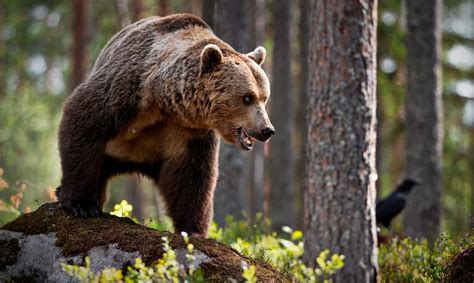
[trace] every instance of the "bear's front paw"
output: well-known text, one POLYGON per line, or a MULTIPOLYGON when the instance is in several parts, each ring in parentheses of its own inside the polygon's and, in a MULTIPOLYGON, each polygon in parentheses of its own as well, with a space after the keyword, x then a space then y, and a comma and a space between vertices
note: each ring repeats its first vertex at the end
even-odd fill
POLYGON ((88 218, 89 217, 95 217, 99 216, 102 212, 97 201, 91 200, 72 200, 66 203, 61 203, 64 208, 71 213, 76 217, 78 217, 76 216, 88 218))

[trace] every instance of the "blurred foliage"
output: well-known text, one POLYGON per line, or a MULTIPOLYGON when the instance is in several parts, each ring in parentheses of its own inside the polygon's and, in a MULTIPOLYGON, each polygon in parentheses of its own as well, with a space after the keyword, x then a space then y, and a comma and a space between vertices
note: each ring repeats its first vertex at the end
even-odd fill
MULTIPOLYGON (((35 209, 39 204, 52 199, 51 193, 60 182, 60 169, 56 138, 62 103, 69 93, 69 83, 71 31, 72 14, 70 1, 60 0, 0 1, 0 167, 6 170, 2 178, 9 183, 8 188, 0 189, 1 207, 9 207, 8 212, 0 211, 0 223, 4 223, 15 214, 10 210, 11 196, 20 194, 24 195, 16 210, 23 212, 28 209, 35 209)), ((404 8, 399 0, 379 1, 378 48, 378 61, 379 139, 379 192, 381 196, 388 194, 404 176, 404 104, 406 70, 405 63, 406 53, 404 41, 405 33, 403 19, 404 8)), ((468 38, 445 28, 443 35, 443 99, 445 110, 444 127, 445 131, 443 161, 443 197, 444 221, 443 230, 458 236, 469 230, 469 218, 474 206, 474 129, 462 123, 463 110, 469 99, 456 94, 453 84, 461 80, 472 80, 474 73, 472 69, 462 69, 450 63, 445 54, 455 45, 472 46, 472 38, 468 38)), ((89 68, 94 61, 103 46, 120 28, 114 1, 90 1, 89 48, 89 68)), ((450 17, 456 17, 455 12, 468 0, 446 0, 444 10, 444 22, 450 17)), ((170 12, 191 12, 191 1, 176 0, 168 1, 170 12)), ((156 13, 156 1, 145 0, 145 17, 156 13)), ((273 43, 270 35, 273 27, 270 20, 266 30, 265 45, 271 53, 273 43)), ((254 230, 244 231, 234 227, 241 238, 248 241, 258 233, 254 230)), ((146 208, 156 205, 152 196, 147 198, 146 208)), ((272 1, 267 1, 265 9, 269 18, 272 1)), ((116 202, 122 198, 118 191, 113 194, 116 202)), ((393 225, 398 231, 401 225, 398 219, 393 225)), ((237 235, 223 235, 225 241, 237 235)), ((293 70, 298 70, 299 63, 295 60, 293 70)), ((298 51, 298 44, 295 39, 293 46, 298 51)), ((148 214, 157 210, 152 208, 147 210, 148 214)), ((134 13, 130 4, 129 13, 134 13)))
POLYGON ((454 256, 468 248, 474 246, 474 235, 467 235, 457 241, 446 235, 442 235, 434 244, 431 249, 427 240, 415 240, 408 238, 400 240, 396 239, 387 245, 382 245, 379 250, 379 265, 382 282, 448 282, 447 273, 447 268, 454 256))
MULTIPOLYGON (((474 69, 464 70, 452 65, 446 58, 447 52, 456 44, 464 44, 473 41, 451 31, 446 31, 446 22, 454 17, 459 17, 454 12, 469 1, 453 0, 444 2, 443 31, 443 92, 444 114, 443 174, 443 192, 442 199, 444 219, 443 224, 443 230, 456 235, 461 235, 470 229, 470 218, 473 212, 474 204, 474 181, 472 177, 474 170, 474 127, 463 124, 463 107, 468 103, 469 99, 458 95, 453 89, 453 85, 462 80, 470 80, 473 85, 474 69)), ((404 132, 405 123, 404 104, 404 99, 406 87, 406 61, 404 7, 399 0, 379 1, 378 43, 378 68, 377 77, 379 132, 378 154, 379 194, 380 198, 392 191, 404 176, 405 137, 404 132)), ((394 224, 396 230, 401 230, 399 218, 394 224)), ((468 19, 467 25, 472 24, 468 19)))

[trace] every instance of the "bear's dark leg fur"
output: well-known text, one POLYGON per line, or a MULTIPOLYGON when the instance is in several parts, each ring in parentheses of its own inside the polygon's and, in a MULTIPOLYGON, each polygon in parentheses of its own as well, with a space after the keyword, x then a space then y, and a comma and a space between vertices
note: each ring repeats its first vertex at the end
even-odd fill
POLYGON ((106 101, 107 96, 96 94, 106 92, 111 86, 104 82, 91 80, 80 85, 64 106, 64 112, 59 131, 59 148, 63 175, 60 186, 57 191, 58 200, 64 207, 75 215, 86 217, 97 216, 101 213, 99 198, 106 185, 106 179, 101 181, 101 169, 107 140, 113 137, 122 127, 136 116, 138 102, 132 99, 112 111, 107 107, 114 106, 113 101, 106 101), (119 117, 114 117, 112 113, 118 113, 119 117))
POLYGON ((187 152, 181 160, 166 160, 162 167, 158 183, 160 189, 166 204, 168 216, 172 219, 176 233, 186 232, 190 235, 206 236, 212 216, 213 206, 213 197, 217 173, 217 159, 218 143, 214 133, 210 131, 205 138, 190 140, 188 147, 187 152))
MULTIPOLYGON (((104 152, 105 143, 99 139, 97 140, 90 136, 82 135, 81 131, 68 130, 66 126, 60 130, 60 136, 68 136, 67 142, 63 142, 60 146, 61 163, 63 174, 60 187, 57 192, 58 198, 62 205, 76 216, 79 215, 84 217, 93 216, 97 216, 101 213, 98 200, 98 190, 100 169, 104 152)), ((63 120, 69 120, 73 118, 71 115, 63 120)))
POLYGON ((98 189, 99 203, 101 209, 106 201, 107 195, 107 186, 108 180, 112 177, 116 175, 123 174, 141 174, 150 178, 154 179, 158 178, 163 161, 159 160, 151 164, 145 163, 139 163, 123 161, 112 157, 105 154, 102 164, 100 177, 98 189))

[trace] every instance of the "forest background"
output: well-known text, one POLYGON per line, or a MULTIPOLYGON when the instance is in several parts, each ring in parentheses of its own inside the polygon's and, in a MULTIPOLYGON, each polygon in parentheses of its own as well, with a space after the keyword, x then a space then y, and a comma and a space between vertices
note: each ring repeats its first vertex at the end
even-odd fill
MULTIPOLYGON (((222 225, 227 214, 239 219, 253 216, 260 211, 273 222, 277 231, 285 224, 301 230, 303 209, 304 142, 307 71, 305 67, 305 48, 309 35, 304 5, 307 1, 291 1, 283 17, 275 15, 275 1, 247 1, 241 15, 220 13, 218 4, 215 9, 205 9, 212 1, 143 1, 104 0, 92 1, 27 0, 21 1, 1 0, 0 5, 0 155, 1 181, 8 183, 0 192, 0 226, 16 217, 18 212, 27 212, 54 198, 54 189, 58 186, 61 174, 57 146, 57 133, 62 104, 73 88, 87 76, 99 52, 111 37, 125 25, 144 17, 182 12, 192 13, 204 18, 219 35, 219 17, 237 18, 228 22, 237 26, 246 36, 231 44, 240 52, 252 51, 256 45, 264 45, 268 52, 264 67, 275 87, 269 106, 270 115, 281 136, 264 145, 259 145, 250 153, 235 155, 229 146, 224 146, 221 155, 221 177, 216 194, 215 220, 222 225), (283 41, 288 45, 276 58, 287 63, 286 68, 275 68, 274 50, 283 41), (208 16, 209 11, 217 12, 208 16)), ((474 204, 474 55, 473 2, 468 0, 446 0, 443 7, 442 22, 442 89, 444 138, 442 146, 441 211, 441 231, 460 236, 472 229, 474 204)), ((388 0, 378 4, 377 59, 377 173, 377 198, 385 197, 407 175, 405 163, 407 147, 405 103, 407 85, 406 8, 402 1, 388 0)), ((113 205, 126 198, 133 206, 135 216, 140 219, 157 217, 163 220, 163 206, 159 196, 146 178, 124 176, 116 179, 110 185, 110 197, 105 210, 112 211, 113 205)), ((393 223, 393 230, 403 232, 403 215, 393 223)))

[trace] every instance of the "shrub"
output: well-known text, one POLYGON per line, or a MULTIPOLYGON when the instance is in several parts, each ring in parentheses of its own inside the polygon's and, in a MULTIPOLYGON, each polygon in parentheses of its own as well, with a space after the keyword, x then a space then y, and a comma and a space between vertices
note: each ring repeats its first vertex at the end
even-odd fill
POLYGON ((407 238, 401 240, 395 239, 390 243, 386 245, 381 245, 379 249, 379 265, 382 282, 433 282, 446 281, 446 268, 452 258, 470 246, 474 245, 474 235, 467 235, 463 238, 457 241, 453 240, 450 236, 442 235, 434 244, 431 248, 427 240, 415 240, 407 238))

